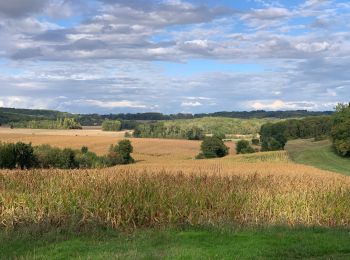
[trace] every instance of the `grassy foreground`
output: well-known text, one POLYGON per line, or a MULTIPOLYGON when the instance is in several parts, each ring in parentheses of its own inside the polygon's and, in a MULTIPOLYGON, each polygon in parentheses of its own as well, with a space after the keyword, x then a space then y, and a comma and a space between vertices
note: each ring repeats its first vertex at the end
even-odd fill
POLYGON ((292 229, 279 227, 279 228, 246 229, 233 231, 228 230, 203 228, 199 229, 192 229, 143 230, 129 234, 112 231, 97 231, 94 235, 57 232, 48 232, 40 235, 20 234, 8 234, 0 233, 0 254, 3 259, 19 258, 30 259, 70 259, 74 258, 85 259, 188 259, 288 259, 302 258, 323 259, 344 259, 350 257, 350 234, 347 230, 302 228, 292 229))
POLYGON ((346 175, 350 175, 350 158, 343 158, 339 156, 334 152, 332 147, 330 141, 326 140, 317 142, 312 141, 311 139, 305 140, 299 140, 301 139, 291 141, 286 145, 286 149, 290 155, 293 161, 303 164, 314 166, 321 169, 341 173, 346 175))

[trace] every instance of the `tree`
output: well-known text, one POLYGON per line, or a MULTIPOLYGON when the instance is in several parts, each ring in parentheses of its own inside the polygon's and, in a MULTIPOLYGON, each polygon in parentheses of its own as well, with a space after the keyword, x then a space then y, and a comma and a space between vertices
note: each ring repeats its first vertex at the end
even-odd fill
POLYGON ((336 112, 333 116, 333 126, 331 131, 331 135, 333 143, 333 145, 335 149, 338 154, 345 157, 349 157, 350 155, 350 103, 347 105, 343 104, 339 104, 336 108, 336 112))
POLYGON ((134 159, 130 156, 133 151, 133 147, 130 141, 131 140, 121 140, 116 146, 111 145, 108 157, 111 161, 112 166, 113 165, 122 164, 129 164, 134 162, 134 159))
POLYGON ((121 129, 121 122, 117 120, 105 120, 102 124, 102 130, 105 131, 120 131, 121 129))
POLYGON ((250 153, 254 153, 255 151, 254 149, 247 140, 241 140, 237 142, 236 149, 237 154, 243 154, 250 153))
POLYGON ((36 159, 34 155, 34 150, 31 144, 27 144, 20 142, 19 142, 15 144, 15 150, 16 162, 17 164, 22 170, 26 168, 27 169, 34 167, 36 163, 36 159))
POLYGON ((227 155, 229 151, 229 149, 224 143, 222 140, 214 136, 212 137, 206 137, 203 141, 201 145, 201 153, 195 158, 212 158, 223 157, 227 155))
POLYGON ((188 140, 200 140, 204 139, 205 135, 204 130, 198 127, 194 126, 193 127, 187 130, 185 135, 188 140))
POLYGON ((262 151, 283 150, 285 145, 286 144, 288 139, 287 138, 288 133, 286 123, 284 122, 280 122, 278 123, 274 123, 276 124, 269 123, 262 125, 260 132, 260 138, 262 147, 262 151))

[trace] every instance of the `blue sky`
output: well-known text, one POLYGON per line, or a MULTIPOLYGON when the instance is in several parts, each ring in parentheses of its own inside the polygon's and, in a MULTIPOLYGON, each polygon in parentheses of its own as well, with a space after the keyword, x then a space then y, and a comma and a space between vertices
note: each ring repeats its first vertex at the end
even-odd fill
POLYGON ((297 109, 320 110, 331 110, 339 102, 350 102, 350 2, 343 0, 300 0, 296 1, 278 0, 211 1, 187 0, 88 0, 13 0, 0 2, 0 106, 51 109, 81 113, 107 113, 156 111, 166 113, 189 112, 195 113, 204 112, 263 109, 268 110, 292 110, 297 109))

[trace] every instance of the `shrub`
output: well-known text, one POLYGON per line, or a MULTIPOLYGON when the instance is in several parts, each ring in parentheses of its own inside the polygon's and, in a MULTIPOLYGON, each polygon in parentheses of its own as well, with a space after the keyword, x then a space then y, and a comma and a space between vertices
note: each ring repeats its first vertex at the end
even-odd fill
POLYGON ((34 150, 31 144, 27 144, 20 142, 19 142, 15 144, 15 150, 16 160, 17 166, 21 168, 22 170, 26 168, 27 169, 34 167, 36 164, 36 158, 34 154, 34 150))
POLYGON ((253 147, 252 147, 248 141, 244 140, 240 140, 240 142, 239 140, 236 146, 236 150, 237 154, 241 154, 254 153, 255 151, 253 147))
POLYGON ((20 142, 19 142, 15 144, 1 144, 0 147, 0 168, 13 169, 17 167, 19 167, 22 169, 28 169, 33 167, 37 165, 37 160, 34 154, 34 152, 33 148, 31 144, 27 144, 20 142))
POLYGON ((95 153, 87 151, 88 152, 84 152, 80 151, 75 154, 75 160, 79 168, 86 169, 97 168, 107 166, 102 163, 101 162, 101 157, 97 156, 95 153))
POLYGON ((15 145, 13 144, 0 144, 0 168, 5 169, 12 169, 16 168, 16 162, 15 145))
POLYGON ((252 144, 255 145, 259 145, 260 144, 260 140, 257 138, 253 138, 252 140, 252 144))
POLYGON ((229 151, 229 149, 224 143, 222 140, 214 136, 212 137, 206 137, 203 141, 201 145, 201 153, 196 157, 212 158, 223 157, 227 155, 229 151))
POLYGON ((53 168, 59 168, 61 167, 60 163, 61 151, 59 148, 50 147, 52 146, 46 144, 45 145, 41 145, 34 148, 34 153, 37 159, 37 163, 39 168, 46 168, 44 169, 53 168))
POLYGON ((89 151, 88 147, 84 146, 81 148, 81 153, 85 154, 89 152, 89 151))
POLYGON ((121 129, 121 122, 117 120, 105 120, 102 124, 102 130, 105 131, 120 131, 121 129))
POLYGON ((65 169, 74 169, 79 167, 78 163, 76 160, 76 155, 75 151, 69 148, 66 148, 61 151, 61 157, 59 158, 60 164, 60 168, 65 169))
POLYGON ((131 140, 120 140, 118 144, 114 146, 112 144, 109 151, 108 157, 111 161, 112 166, 113 165, 122 164, 129 164, 134 162, 134 159, 130 156, 133 151, 133 147, 130 141, 131 140))

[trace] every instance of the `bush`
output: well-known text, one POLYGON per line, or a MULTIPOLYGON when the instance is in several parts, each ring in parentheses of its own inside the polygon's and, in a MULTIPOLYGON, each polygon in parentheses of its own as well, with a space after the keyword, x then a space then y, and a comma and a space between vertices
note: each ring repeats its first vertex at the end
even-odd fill
POLYGON ((346 105, 342 104, 339 104, 336 109, 336 113, 333 116, 333 126, 331 132, 332 142, 333 140, 333 145, 335 149, 338 154, 344 157, 350 157, 350 104, 346 105))
POLYGON ((0 144, 0 168, 3 169, 12 169, 16 168, 16 160, 15 145, 13 144, 0 144))
POLYGON ((97 156, 95 153, 87 151, 88 152, 84 152, 80 151, 75 154, 75 160, 79 166, 79 168, 85 169, 98 168, 103 167, 107 167, 107 165, 103 164, 102 161, 101 157, 97 156))
POLYGON ((31 144, 27 144, 20 142, 18 142, 15 146, 15 150, 16 160, 17 166, 21 168, 22 170, 26 168, 27 169, 34 167, 36 164, 36 158, 34 154, 34 150, 31 144))
POLYGON ((222 140, 214 136, 212 137, 206 137, 203 141, 201 145, 201 153, 196 157, 201 158, 212 158, 223 157, 227 155, 229 151, 229 149, 224 143, 222 140))
POLYGON ((41 145, 34 148, 34 153, 37 159, 37 163, 39 168, 45 168, 43 169, 54 168, 61 168, 60 162, 61 154, 61 150, 58 148, 50 147, 52 146, 45 144, 47 145, 41 145))
POLYGON ((106 156, 98 156, 94 153, 89 151, 87 146, 82 147, 81 150, 75 150, 68 148, 63 149, 52 147, 49 145, 41 145, 33 148, 31 144, 18 143, 14 144, 0 144, 0 168, 5 169, 13 169, 17 167, 24 169, 28 169, 34 167, 46 169, 53 168, 63 169, 92 168, 97 168, 114 166, 120 164, 126 164, 133 163, 134 159, 130 156, 133 151, 133 148, 129 140, 124 140, 119 142, 116 146, 112 145, 109 154, 106 156))
POLYGON ((126 133, 125 131, 124 137, 127 138, 131 138, 132 136, 132 135, 128 130, 126 133))
POLYGON ((252 140, 252 144, 257 146, 258 145, 260 144, 260 140, 257 138, 253 138, 252 140))
POLYGON ((61 157, 59 158, 60 164, 60 168, 63 169, 72 169, 79 168, 78 162, 76 160, 76 155, 75 151, 69 148, 64 148, 61 153, 61 157))
POLYGON ((237 154, 241 154, 254 153, 255 151, 253 147, 252 147, 248 141, 244 140, 240 140, 240 142, 239 140, 236 146, 236 150, 237 154))
POLYGON ((1 144, 0 147, 0 168, 7 169, 13 169, 17 167, 19 167, 22 169, 28 169, 33 167, 37 165, 37 160, 34 154, 34 152, 33 148, 31 144, 27 144, 20 142, 19 142, 15 144, 1 144))
POLYGON ((121 129, 121 122, 117 120, 105 120, 102 124, 102 130, 105 131, 120 131, 121 129))
POLYGON ((134 159, 130 156, 133 151, 133 147, 131 144, 130 140, 122 140, 116 145, 115 146, 111 145, 109 152, 108 157, 110 160, 112 165, 123 164, 129 164, 134 162, 134 159))
POLYGON ((86 154, 89 152, 89 151, 88 147, 84 146, 81 148, 81 153, 86 154))

